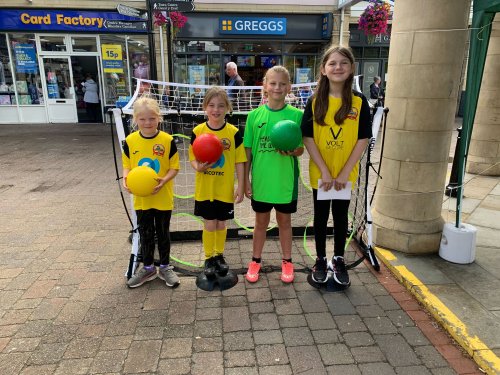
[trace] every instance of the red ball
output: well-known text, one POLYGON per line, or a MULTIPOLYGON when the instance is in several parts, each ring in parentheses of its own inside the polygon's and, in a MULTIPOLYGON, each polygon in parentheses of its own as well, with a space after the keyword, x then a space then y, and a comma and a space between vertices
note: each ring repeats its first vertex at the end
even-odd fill
POLYGON ((205 133, 207 134, 202 134, 196 137, 195 141, 193 142, 192 149, 195 157, 198 161, 211 164, 219 160, 223 152, 223 145, 219 139, 216 135, 209 133, 205 133))

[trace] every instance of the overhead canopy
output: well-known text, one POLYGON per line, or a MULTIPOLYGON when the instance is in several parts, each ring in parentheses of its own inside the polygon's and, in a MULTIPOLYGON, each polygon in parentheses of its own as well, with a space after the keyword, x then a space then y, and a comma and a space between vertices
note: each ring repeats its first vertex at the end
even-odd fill
POLYGON ((458 182, 456 228, 460 227, 461 203, 463 192, 463 184, 467 157, 477 106, 487 52, 492 28, 492 23, 496 13, 500 11, 500 0, 474 0, 473 7, 473 14, 470 38, 470 46, 466 86, 464 116, 462 130, 462 136, 460 141, 458 159, 458 182))

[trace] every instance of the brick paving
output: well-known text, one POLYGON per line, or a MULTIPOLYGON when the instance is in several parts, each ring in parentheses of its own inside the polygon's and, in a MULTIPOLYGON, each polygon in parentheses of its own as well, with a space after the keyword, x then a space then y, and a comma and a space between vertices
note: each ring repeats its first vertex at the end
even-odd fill
MULTIPOLYGON (((0 127, 0 193, 0 374, 242 374, 440 374, 480 374, 477 366, 459 350, 405 289, 383 267, 379 274, 362 265, 351 272, 352 287, 342 293, 321 293, 307 283, 305 273, 297 273, 294 285, 284 285, 279 279, 279 272, 265 273, 257 284, 251 286, 240 277, 240 282, 231 290, 208 292, 197 289, 193 276, 183 276, 179 288, 169 289, 158 279, 140 288, 131 290, 126 287, 124 275, 129 260, 130 246, 127 240, 129 226, 116 185, 109 128, 101 125, 5 125, 0 127)), ((251 239, 242 239, 228 243, 228 257, 235 268, 244 267, 251 251, 251 239)), ((312 261, 302 252, 302 239, 295 239, 293 256, 297 264, 311 265, 312 261)), ((269 262, 279 264, 278 241, 271 239, 266 244, 265 253, 269 262)), ((191 254, 201 248, 198 242, 173 245, 173 249, 190 249, 191 254)))

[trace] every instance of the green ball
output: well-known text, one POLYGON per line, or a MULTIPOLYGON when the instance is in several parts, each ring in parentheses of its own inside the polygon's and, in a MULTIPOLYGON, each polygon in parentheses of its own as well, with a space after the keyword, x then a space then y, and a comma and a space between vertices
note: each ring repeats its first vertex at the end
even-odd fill
POLYGON ((270 135, 270 141, 274 148, 281 151, 292 151, 299 147, 302 141, 302 136, 301 129, 299 125, 293 121, 289 120, 281 120, 274 125, 271 130, 270 135))

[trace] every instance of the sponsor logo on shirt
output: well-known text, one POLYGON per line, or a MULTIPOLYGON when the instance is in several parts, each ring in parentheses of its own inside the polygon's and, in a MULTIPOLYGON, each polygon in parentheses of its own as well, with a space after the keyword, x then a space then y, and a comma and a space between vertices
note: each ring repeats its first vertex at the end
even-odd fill
POLYGON ((327 139, 326 142, 326 149, 335 150, 342 150, 344 141, 342 140, 343 136, 343 129, 342 127, 338 127, 338 131, 336 133, 333 127, 330 127, 329 131, 331 136, 331 139, 327 139))
POLYGON ((358 109, 353 107, 350 111, 348 115, 347 116, 348 119, 352 120, 356 120, 358 116, 358 109))
POLYGON ((227 138, 223 138, 220 140, 223 146, 224 151, 225 150, 229 150, 231 146, 231 141, 227 138))
POLYGON ((153 155, 163 157, 165 153, 165 149, 164 145, 160 144, 155 144, 153 147, 153 155))

